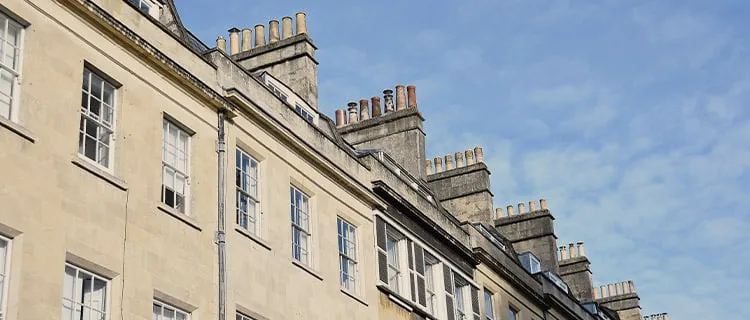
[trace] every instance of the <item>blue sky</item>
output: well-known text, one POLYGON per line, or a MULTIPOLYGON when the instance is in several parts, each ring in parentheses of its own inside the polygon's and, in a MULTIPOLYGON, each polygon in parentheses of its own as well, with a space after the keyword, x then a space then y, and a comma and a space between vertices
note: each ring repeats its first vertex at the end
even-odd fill
POLYGON ((425 115, 429 156, 439 156, 481 145, 491 171, 496 207, 546 197, 554 215, 560 244, 584 240, 597 285, 634 279, 644 314, 668 312, 672 319, 750 319, 750 213, 750 91, 749 0, 697 1, 564 1, 560 0, 376 1, 218 1, 176 0, 184 22, 209 45, 231 27, 249 27, 301 11, 308 12, 308 29, 318 48, 321 111, 330 116, 349 101, 380 95, 383 89, 399 84, 416 84, 420 111, 425 115))

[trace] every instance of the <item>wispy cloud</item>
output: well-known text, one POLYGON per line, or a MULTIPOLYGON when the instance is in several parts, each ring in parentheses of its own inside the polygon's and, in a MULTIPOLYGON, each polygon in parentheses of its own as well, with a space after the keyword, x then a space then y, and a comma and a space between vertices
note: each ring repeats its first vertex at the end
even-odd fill
POLYGON ((744 1, 600 1, 595 3, 569 0, 543 1, 489 0, 385 3, 294 2, 260 4, 226 0, 228 11, 212 3, 188 0, 180 5, 186 22, 208 43, 230 26, 246 26, 302 10, 308 11, 311 35, 318 45, 321 110, 330 114, 350 100, 378 95, 383 88, 399 83, 417 83, 420 109, 427 121, 428 154, 444 155, 482 144, 491 173, 496 206, 546 197, 555 217, 560 242, 586 240, 596 283, 635 279, 644 313, 668 312, 675 319, 750 319, 749 268, 743 259, 750 254, 750 202, 750 85, 750 48, 747 34, 750 6, 744 1))

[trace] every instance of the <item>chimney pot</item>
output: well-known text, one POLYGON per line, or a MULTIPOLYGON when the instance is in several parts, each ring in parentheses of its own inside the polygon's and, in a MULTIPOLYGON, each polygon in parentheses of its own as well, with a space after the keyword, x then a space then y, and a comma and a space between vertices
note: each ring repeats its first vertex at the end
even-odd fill
POLYGON ((616 283, 615 286, 616 290, 616 294, 618 295, 622 295, 623 293, 623 288, 621 283, 616 283))
POLYGON ((369 101, 366 99, 362 99, 359 101, 360 107, 360 121, 368 120, 370 118, 369 111, 369 101))
POLYGON ((577 257, 574 245, 573 243, 569 243, 569 250, 570 258, 574 258, 577 257))
POLYGON ((593 291, 593 296, 594 300, 600 299, 599 298, 600 296, 598 288, 596 288, 594 287, 592 291, 593 291))
POLYGON ((296 13, 296 34, 306 34, 307 32, 306 18, 306 14, 303 12, 300 12, 296 13))
POLYGON ((291 37, 293 33, 292 26, 292 18, 288 16, 286 16, 282 18, 282 39, 286 39, 291 37))
POLYGON ((434 160, 435 167, 436 173, 438 173, 443 172, 443 168, 442 159, 441 157, 435 157, 434 160))
POLYGON ((341 127, 346 125, 346 110, 341 109, 337 109, 335 112, 335 116, 336 124, 337 127, 341 127))
POLYGON ((414 85, 410 85, 408 86, 407 87, 407 107, 410 108, 415 108, 417 107, 416 94, 416 88, 414 85))
POLYGON ((357 103, 355 102, 349 102, 348 104, 349 118, 349 124, 353 124, 357 122, 358 122, 357 111, 357 103))
POLYGON ((425 167, 427 175, 432 174, 432 161, 428 160, 425 160, 425 167))
POLYGON ((540 209, 542 210, 546 210, 547 208, 547 204, 546 199, 540 199, 540 209))
POLYGON ((381 116, 381 103, 380 105, 381 100, 380 97, 375 96, 371 98, 372 106, 372 110, 371 114, 372 118, 375 118, 381 116))
POLYGON ((228 30, 229 34, 230 46, 230 55, 234 55, 239 53, 240 51, 240 30, 236 28, 232 28, 228 30))
POLYGON ((569 258, 567 250, 565 246, 561 246, 559 247, 561 255, 561 260, 568 260, 569 258))
POLYGON ((384 97, 385 109, 385 113, 393 112, 394 111, 393 90, 389 89, 387 89, 383 91, 384 97))
POLYGON ((221 36, 219 36, 216 41, 217 49, 220 51, 224 53, 226 53, 226 40, 221 36))
POLYGON ((503 217, 503 213, 502 208, 496 208, 495 213, 496 213, 496 217, 494 218, 498 219, 503 217))
POLYGON ((613 284, 608 284, 607 286, 608 288, 609 296, 615 296, 616 294, 616 292, 613 284))
POLYGON ((259 24, 254 27, 255 29, 255 47, 259 47, 262 46, 266 44, 265 33, 265 29, 264 25, 260 24, 259 24))
POLYGON ((508 214, 508 216, 513 216, 515 215, 514 211, 514 207, 512 205, 508 205, 506 208, 506 210, 508 214))
POLYGON ((609 296, 608 292, 607 287, 606 285, 602 285, 600 286, 601 296, 603 298, 605 298, 609 296))
POLYGON ((482 163, 483 161, 483 151, 481 147, 477 146, 474 148, 474 152, 476 163, 482 163))
POLYGON ((529 201, 529 212, 533 212, 537 210, 536 207, 536 202, 534 201, 529 201))
POLYGON ((628 282, 629 288, 631 293, 636 293, 636 291, 633 280, 628 280, 628 282))
POLYGON ((454 169, 453 157, 450 155, 446 155, 445 158, 446 167, 446 171, 448 171, 454 169))
POLYGON ((518 213, 521 214, 525 213, 525 207, 524 203, 518 203, 518 213))
POLYGON ((244 52, 250 50, 252 47, 252 33, 251 29, 247 28, 242 29, 242 47, 241 51, 244 52))
POLYGON ((463 153, 461 152, 457 152, 453 155, 455 156, 456 168, 459 168, 464 166, 464 162, 463 153))
POLYGON ((621 282, 622 290, 623 294, 627 294, 631 292, 629 292, 629 287, 627 281, 623 281, 621 282))
POLYGON ((396 85, 396 111, 401 110, 405 108, 406 106, 406 102, 405 89, 404 85, 396 85))
POLYGON ((280 37, 279 32, 279 21, 277 20, 272 20, 270 21, 269 22, 269 43, 273 43, 278 42, 280 37))
POLYGON ((475 164, 474 155, 473 151, 471 150, 465 150, 466 162, 466 166, 475 164))
POLYGON ((579 241, 578 243, 577 241, 577 246, 578 256, 583 257, 585 256, 584 246, 584 242, 579 241))
POLYGON ((663 320, 669 320, 668 314, 666 313, 664 313, 663 316, 663 320))

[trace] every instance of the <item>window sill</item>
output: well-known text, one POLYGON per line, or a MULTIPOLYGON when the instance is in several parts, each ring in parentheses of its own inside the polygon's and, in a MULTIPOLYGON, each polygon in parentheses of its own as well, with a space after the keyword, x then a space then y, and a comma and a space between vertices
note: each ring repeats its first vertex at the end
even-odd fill
POLYGON ((177 219, 187 224, 198 231, 202 231, 202 229, 197 221, 193 218, 183 213, 181 213, 172 208, 165 205, 159 202, 158 209, 163 212, 164 212, 177 219))
POLYGON ((380 283, 376 287, 392 301, 399 306, 407 311, 416 313, 422 316, 426 319, 437 320, 435 316, 426 311, 424 307, 416 304, 408 299, 402 296, 398 293, 394 291, 386 284, 380 283))
POLYGON ((361 303, 366 306, 369 306, 367 302, 365 300, 354 293, 349 291, 349 290, 342 288, 340 288, 340 291, 346 295, 361 303))
POLYGON ((32 143, 36 142, 36 137, 27 129, 19 124, 16 123, 4 117, 0 116, 0 126, 4 127, 13 132, 32 143))
POLYGON ((261 246, 269 251, 273 250, 272 249, 270 245, 265 241, 258 236, 253 234, 252 234, 246 230, 238 226, 235 226, 235 230, 239 233, 260 245, 261 246))
POLYGON ((313 270, 308 266, 296 260, 292 260, 292 264, 293 264, 303 270, 310 274, 316 278, 321 281, 323 281, 323 280, 322 276, 317 273, 317 272, 313 270))
POLYGON ((90 173, 108 182, 123 191, 127 191, 128 189, 126 182, 115 176, 101 169, 90 163, 86 160, 81 158, 77 155, 74 155, 71 161, 72 163, 90 173))

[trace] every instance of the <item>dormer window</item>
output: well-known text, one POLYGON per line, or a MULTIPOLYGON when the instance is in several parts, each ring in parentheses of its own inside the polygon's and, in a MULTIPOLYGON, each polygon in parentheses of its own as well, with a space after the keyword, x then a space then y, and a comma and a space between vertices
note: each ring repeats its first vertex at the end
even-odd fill
POLYGON ((305 120, 316 125, 318 120, 318 115, 312 107, 287 86, 282 82, 265 72, 264 72, 259 75, 260 80, 269 88, 271 92, 284 102, 305 120))
POLYGON ((155 0, 126 0, 134 5, 142 11, 147 14, 148 14, 157 19, 159 19, 159 15, 161 7, 159 2, 155 0))
POLYGON ((537 273, 541 271, 541 265, 539 260, 530 252, 524 252, 518 255, 520 261, 522 265, 529 273, 533 274, 537 273))

